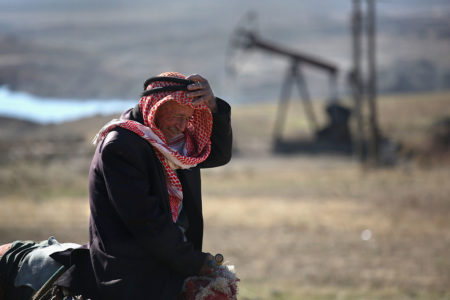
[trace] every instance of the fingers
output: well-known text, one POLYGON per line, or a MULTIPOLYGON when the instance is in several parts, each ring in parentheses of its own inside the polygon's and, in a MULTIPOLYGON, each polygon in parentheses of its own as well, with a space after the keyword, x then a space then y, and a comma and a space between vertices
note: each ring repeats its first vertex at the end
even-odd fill
POLYGON ((217 104, 216 100, 214 96, 206 95, 208 96, 203 96, 193 99, 192 104, 195 107, 203 104, 207 106, 212 113, 213 111, 213 113, 218 111, 217 104))
POLYGON ((207 255, 205 258, 205 260, 199 273, 199 275, 208 275, 214 272, 214 269, 211 267, 209 262, 215 258, 209 253, 207 253, 207 255))
POLYGON ((189 76, 185 79, 191 80, 197 82, 207 82, 207 80, 205 78, 198 74, 193 74, 189 76))
MULTIPOLYGON (((207 90, 203 89, 197 89, 195 90, 191 90, 188 94, 188 96, 194 98, 208 96, 210 94, 207 90)), ((198 84, 193 84, 196 85, 198 84)))
POLYGON ((204 104, 204 105, 208 105, 208 99, 207 101, 206 97, 197 97, 192 101, 192 105, 194 106, 198 106, 204 104))
POLYGON ((186 78, 195 82, 187 87, 189 91, 188 94, 189 97, 193 98, 192 105, 197 106, 203 104, 207 106, 213 112, 217 111, 217 107, 214 94, 207 80, 198 74, 193 74, 186 78))
MULTIPOLYGON (((186 78, 195 82, 194 83, 189 85, 188 86, 188 90, 192 92, 192 91, 196 91, 204 93, 211 93, 212 95, 212 90, 207 80, 202 77, 199 75, 192 75, 186 78)), ((193 96, 195 97, 194 93, 193 96)))

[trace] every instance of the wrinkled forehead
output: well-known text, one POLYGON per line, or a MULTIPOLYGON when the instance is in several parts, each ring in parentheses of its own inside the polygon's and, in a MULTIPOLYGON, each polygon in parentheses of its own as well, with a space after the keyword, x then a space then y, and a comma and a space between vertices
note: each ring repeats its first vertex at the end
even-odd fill
POLYGON ((194 113, 194 109, 192 105, 188 104, 182 104, 176 101, 167 101, 158 107, 158 111, 157 109, 158 114, 165 113, 163 114, 177 115, 190 116, 194 113))

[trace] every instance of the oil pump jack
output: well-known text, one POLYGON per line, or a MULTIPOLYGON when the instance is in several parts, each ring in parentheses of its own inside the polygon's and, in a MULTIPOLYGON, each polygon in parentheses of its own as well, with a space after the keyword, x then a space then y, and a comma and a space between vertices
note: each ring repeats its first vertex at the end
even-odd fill
MULTIPOLYGON (((281 91, 273 133, 273 150, 276 152, 290 152, 306 150, 317 150, 319 145, 328 148, 320 150, 347 152, 351 151, 351 137, 348 122, 350 115, 350 110, 340 105, 337 98, 337 80, 338 70, 335 65, 322 59, 284 47, 273 42, 262 39, 255 30, 244 26, 239 26, 233 33, 230 43, 231 49, 242 49, 247 51, 254 50, 260 50, 275 55, 286 57, 290 62, 288 67, 282 84, 281 91), (287 141, 283 140, 282 135, 291 92, 293 85, 297 85, 302 100, 305 113, 311 129, 315 135, 315 140, 311 143, 306 143, 298 141, 287 141), (329 91, 331 103, 327 105, 326 111, 329 118, 329 124, 324 128, 320 129, 313 109, 310 96, 305 78, 302 70, 303 66, 307 66, 312 67, 327 74, 329 78, 329 91)), ((251 21, 252 16, 248 17, 251 21)))

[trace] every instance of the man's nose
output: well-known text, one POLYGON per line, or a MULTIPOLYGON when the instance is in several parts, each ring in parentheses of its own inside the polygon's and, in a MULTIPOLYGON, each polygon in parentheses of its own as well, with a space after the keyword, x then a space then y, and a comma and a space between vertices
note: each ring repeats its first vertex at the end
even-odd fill
POLYGON ((176 124, 177 129, 181 132, 183 132, 185 130, 187 123, 188 122, 184 119, 180 119, 176 124))

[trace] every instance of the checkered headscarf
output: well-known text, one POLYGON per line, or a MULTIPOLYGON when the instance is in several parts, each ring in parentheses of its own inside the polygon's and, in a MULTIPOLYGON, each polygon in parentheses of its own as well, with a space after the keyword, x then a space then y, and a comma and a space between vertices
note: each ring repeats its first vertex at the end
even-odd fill
MULTIPOLYGON (((173 222, 176 222, 182 207, 183 192, 181 184, 174 170, 180 168, 185 169, 193 167, 202 162, 208 157, 211 149, 211 144, 210 137, 212 129, 212 116, 209 109, 206 105, 192 106, 192 98, 187 96, 187 91, 166 91, 142 97, 139 102, 139 107, 144 120, 144 125, 132 120, 116 119, 106 124, 99 132, 93 142, 97 143, 105 137, 107 133, 117 126, 127 129, 134 132, 146 140, 154 147, 156 154, 164 168, 173 222), (162 105, 169 101, 175 101, 181 104, 190 106, 195 109, 193 115, 188 123, 184 132, 185 142, 184 151, 181 153, 169 147, 161 130, 156 126, 155 121, 156 112, 162 105)), ((169 81, 153 81, 144 89, 148 90, 177 84, 169 81)), ((166 72, 157 76, 160 77, 171 77, 175 78, 186 79, 185 75, 174 72, 166 72)))

